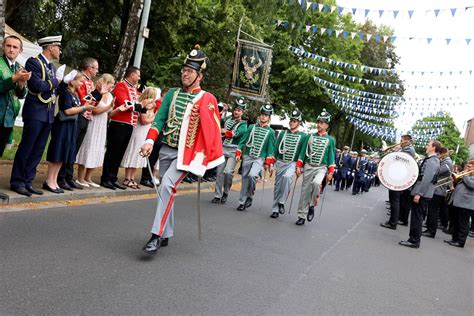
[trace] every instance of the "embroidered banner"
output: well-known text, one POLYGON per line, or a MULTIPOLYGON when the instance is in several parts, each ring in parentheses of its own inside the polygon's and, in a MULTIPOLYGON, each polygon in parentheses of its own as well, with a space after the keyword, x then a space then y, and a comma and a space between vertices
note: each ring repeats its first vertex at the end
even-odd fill
POLYGON ((235 56, 231 87, 231 95, 238 96, 245 96, 251 99, 264 102, 265 97, 265 92, 271 67, 272 55, 272 49, 270 46, 263 44, 239 39, 237 49, 235 56))

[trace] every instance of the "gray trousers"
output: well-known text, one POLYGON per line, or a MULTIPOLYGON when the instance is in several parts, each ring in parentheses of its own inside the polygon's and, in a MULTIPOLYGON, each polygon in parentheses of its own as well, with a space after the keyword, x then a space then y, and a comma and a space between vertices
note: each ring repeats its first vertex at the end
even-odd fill
POLYGON ((242 165, 242 185, 240 195, 239 203, 243 205, 248 198, 252 198, 254 194, 257 180, 257 178, 260 174, 263 168, 264 162, 263 158, 259 158, 251 157, 246 155, 243 160, 242 165))
POLYGON ((326 174, 327 170, 327 166, 314 166, 307 163, 304 167, 303 181, 302 185, 301 194, 298 206, 298 218, 306 218, 308 213, 308 208, 316 205, 316 201, 319 195, 321 189, 321 185, 326 174))
POLYGON ((235 156, 237 147, 233 147, 223 146, 224 155, 225 159, 225 162, 218 166, 216 171, 217 175, 215 190, 215 198, 222 198, 224 192, 227 196, 232 185, 236 164, 235 156))
POLYGON ((277 160, 275 165, 276 171, 276 178, 274 188, 274 200, 272 210, 274 212, 278 212, 278 204, 285 204, 286 200, 287 200, 290 193, 291 187, 292 179, 295 174, 295 170, 296 164, 295 162, 285 162, 277 160))
POLYGON ((159 160, 161 184, 160 183, 159 192, 158 205, 151 233, 158 235, 164 238, 172 237, 174 228, 174 201, 177 190, 179 184, 187 174, 187 172, 177 170, 177 158, 178 150, 163 144, 161 148, 159 160))

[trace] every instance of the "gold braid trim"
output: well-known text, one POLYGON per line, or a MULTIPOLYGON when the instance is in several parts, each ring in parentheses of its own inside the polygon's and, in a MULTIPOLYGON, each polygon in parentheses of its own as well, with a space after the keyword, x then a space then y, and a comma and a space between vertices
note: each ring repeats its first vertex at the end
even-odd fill
POLYGON ((194 145, 198 127, 199 125, 200 118, 199 113, 199 104, 194 104, 190 115, 190 120, 187 133, 186 142, 186 147, 191 149, 194 145))

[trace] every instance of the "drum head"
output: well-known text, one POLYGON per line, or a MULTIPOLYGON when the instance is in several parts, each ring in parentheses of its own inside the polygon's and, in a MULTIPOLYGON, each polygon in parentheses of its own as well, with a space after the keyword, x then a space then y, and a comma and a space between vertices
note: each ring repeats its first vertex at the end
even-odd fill
POLYGON ((387 189, 395 191, 402 191, 411 187, 417 181, 419 170, 418 165, 414 159, 409 154, 401 152, 394 152, 388 154, 381 159, 378 165, 378 175, 381 182, 387 189))

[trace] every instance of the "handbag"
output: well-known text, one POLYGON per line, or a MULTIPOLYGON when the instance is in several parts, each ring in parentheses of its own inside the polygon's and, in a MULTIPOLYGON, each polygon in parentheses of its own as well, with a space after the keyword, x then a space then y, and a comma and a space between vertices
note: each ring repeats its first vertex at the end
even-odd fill
MULTIPOLYGON (((75 121, 77 120, 79 114, 67 115, 63 112, 65 111, 59 110, 57 116, 60 122, 75 121)), ((58 97, 58 102, 59 100, 59 95, 58 97)))

